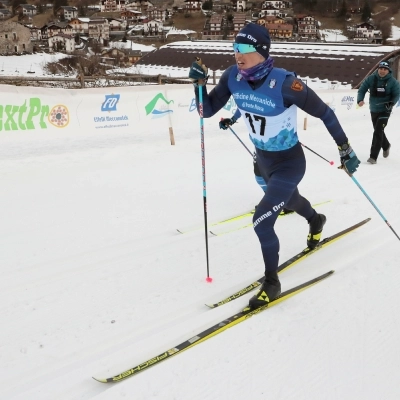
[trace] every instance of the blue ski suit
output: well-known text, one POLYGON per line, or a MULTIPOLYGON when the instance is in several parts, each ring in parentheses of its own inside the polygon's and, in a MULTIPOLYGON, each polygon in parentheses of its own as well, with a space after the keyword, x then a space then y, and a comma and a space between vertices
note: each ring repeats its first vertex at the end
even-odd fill
POLYGON ((218 84, 208 94, 206 86, 195 87, 196 100, 198 104, 198 91, 203 90, 203 118, 211 117, 225 105, 231 96, 235 101, 249 132, 250 138, 256 148, 257 162, 261 175, 267 184, 265 193, 257 208, 253 218, 253 226, 260 242, 266 271, 276 271, 279 263, 279 240, 273 228, 279 214, 284 207, 294 211, 310 222, 316 213, 309 201, 300 195, 297 187, 304 175, 306 168, 305 156, 297 134, 297 106, 311 115, 322 120, 334 140, 338 146, 349 141, 333 111, 309 88, 291 72, 278 68, 273 68, 269 74, 259 81, 251 82, 243 80, 236 65, 232 65, 224 72, 218 84))

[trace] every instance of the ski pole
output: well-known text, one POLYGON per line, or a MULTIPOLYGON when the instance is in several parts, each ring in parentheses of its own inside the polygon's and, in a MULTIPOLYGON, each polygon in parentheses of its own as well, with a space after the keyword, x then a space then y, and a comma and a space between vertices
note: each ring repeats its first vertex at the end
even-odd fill
POLYGON ((212 282, 212 279, 209 274, 209 258, 208 239, 208 235, 207 212, 207 200, 206 185, 205 162, 205 149, 204 132, 203 109, 203 90, 202 86, 199 86, 199 108, 200 124, 201 146, 202 167, 203 189, 203 204, 204 214, 205 236, 206 255, 207 269, 207 275, 206 282, 212 282))
POLYGON ((334 163, 334 161, 329 161, 313 150, 302 143, 300 142, 301 145, 313 153, 327 162, 331 165, 335 164, 334 163))
MULTIPOLYGON (((253 155, 251 151, 249 149, 244 143, 238 136, 233 129, 229 126, 228 127, 230 130, 236 137, 239 141, 249 153, 253 158, 253 155)), ((223 119, 222 117, 221 120, 223 119)))
MULTIPOLYGON (((400 238, 393 228, 379 209, 375 204, 370 197, 362 187, 355 177, 346 170, 342 164, 338 169, 344 169, 346 173, 350 176, 354 183, 355 183, 365 196, 381 217, 387 225, 392 231, 399 240, 400 240, 400 238)), ((302 145, 332 165, 333 161, 330 162, 326 159, 306 146, 302 145)))
POLYGON ((382 213, 375 204, 370 197, 362 187, 357 180, 352 174, 348 174, 356 185, 357 185, 362 192, 372 205, 381 217, 383 220, 392 231, 399 240, 400 240, 400 238, 393 228, 382 213))
MULTIPOLYGON (((334 161, 330 161, 325 158, 307 146, 300 142, 301 145, 313 153, 327 162, 331 165, 335 164, 334 163, 334 161)), ((240 142, 246 149, 253 158, 253 155, 246 145, 243 142, 238 136, 233 129, 229 126, 228 127, 231 131, 236 137, 240 142)), ((221 120, 223 119, 222 117, 221 120)))

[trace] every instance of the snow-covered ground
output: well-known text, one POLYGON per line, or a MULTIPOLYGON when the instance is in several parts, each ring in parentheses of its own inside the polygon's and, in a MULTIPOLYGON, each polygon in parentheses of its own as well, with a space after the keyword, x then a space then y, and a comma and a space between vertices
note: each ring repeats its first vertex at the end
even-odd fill
MULTIPOLYGON (((336 161, 333 166, 306 150, 308 169, 299 189, 313 204, 331 200, 318 208, 328 219, 323 236, 329 235, 371 216, 370 223, 283 273, 281 279, 284 290, 334 268, 334 276, 300 294, 187 351, 118 384, 108 385, 94 381, 91 376, 106 377, 145 361, 244 307, 250 295, 211 311, 203 303, 217 300, 262 276, 263 264, 258 241, 251 227, 209 239, 210 273, 213 283, 206 283, 206 262, 203 223, 203 195, 199 119, 193 111, 189 120, 178 121, 174 129, 176 146, 169 145, 168 133, 153 131, 139 122, 131 134, 80 132, 76 139, 61 135, 0 131, 0 238, 1 400, 116 400, 121 399, 165 400, 250 399, 299 400, 396 400, 400 398, 400 316, 397 305, 398 297, 400 242, 347 174, 337 169, 339 157, 336 146, 320 121, 308 117, 307 130, 303 130, 303 121, 299 121, 300 140, 327 159, 336 161), (175 229, 198 225, 198 230, 181 236, 175 229)), ((218 118, 205 120, 205 163, 209 223, 252 209, 263 194, 254 180, 252 158, 230 132, 218 130, 218 118)), ((338 115, 362 164, 355 177, 399 234, 400 159, 399 112, 396 108, 386 130, 392 144, 391 156, 373 165, 367 164, 372 131, 367 107, 338 115)), ((275 228, 281 240, 280 260, 284 261, 305 247, 308 225, 300 216, 294 215, 279 219, 275 228)), ((242 121, 233 127, 244 142, 251 147, 242 121)))
POLYGON ((46 71, 45 67, 46 63, 55 62, 67 56, 63 53, 55 53, 51 54, 43 53, 37 53, 35 54, 16 56, 0 56, 0 76, 29 76, 34 77, 51 76, 51 74, 46 71))
POLYGON ((320 31, 321 37, 323 37, 324 38, 326 42, 344 42, 348 40, 348 38, 344 35, 342 30, 338 29, 321 29, 320 31))

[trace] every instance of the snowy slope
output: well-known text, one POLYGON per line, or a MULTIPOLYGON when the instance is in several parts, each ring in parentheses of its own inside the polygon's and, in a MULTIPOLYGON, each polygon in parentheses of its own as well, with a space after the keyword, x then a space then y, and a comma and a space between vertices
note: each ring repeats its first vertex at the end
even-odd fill
MULTIPOLYGON (((31 141, 1 139, 0 162, 1 191, 0 202, 0 260, 1 376, 0 399, 38 400, 91 399, 102 400, 129 399, 174 400, 241 399, 308 400, 399 399, 400 367, 400 318, 397 308, 400 243, 352 180, 336 168, 339 159, 336 147, 320 121, 308 118, 308 130, 298 130, 302 142, 336 164, 331 166, 305 149, 309 168, 301 186, 301 193, 314 203, 331 200, 317 209, 329 218, 323 235, 329 235, 370 216, 372 222, 281 275, 283 290, 334 268, 336 273, 327 280, 200 345, 117 385, 105 385, 92 380, 92 376, 108 376, 140 363, 240 309, 250 295, 215 310, 208 310, 203 303, 217 300, 263 275, 262 253, 252 228, 209 239, 211 284, 206 283, 205 241, 203 230, 180 236, 175 229, 203 224, 203 208, 199 122, 195 114, 192 121, 181 121, 175 128, 176 146, 171 146, 164 132, 142 133, 140 127, 131 135, 88 135, 75 141, 49 135, 33 150, 31 141)), ((254 180, 250 156, 231 133, 218 130, 218 117, 205 121, 208 220, 212 222, 255 207, 262 194, 254 180)), ((355 176, 399 234, 400 155, 399 112, 396 108, 386 130, 393 145, 390 157, 373 166, 367 164, 372 131, 367 107, 339 117, 362 164, 355 176)), ((282 262, 305 247, 308 226, 301 217, 294 215, 279 219, 276 228, 280 236, 282 262)), ((233 128, 250 147, 242 121, 233 128)))

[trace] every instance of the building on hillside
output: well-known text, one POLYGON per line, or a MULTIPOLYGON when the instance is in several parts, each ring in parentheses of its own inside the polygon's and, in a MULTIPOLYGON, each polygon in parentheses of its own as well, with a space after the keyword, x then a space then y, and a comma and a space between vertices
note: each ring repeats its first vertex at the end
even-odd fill
POLYGON ((257 23, 266 27, 269 31, 270 35, 272 39, 288 39, 293 37, 293 25, 284 23, 263 23, 263 19, 258 19, 257 23))
POLYGON ((110 28, 110 32, 125 31, 127 27, 127 21, 123 19, 109 18, 107 18, 110 28))
POLYGON ((71 35, 66 34, 62 33, 58 33, 48 38, 49 49, 56 52, 64 52, 68 54, 69 54, 75 51, 75 41, 73 36, 71 35))
POLYGON ((310 38, 314 39, 317 38, 317 25, 316 21, 314 17, 309 15, 300 15, 300 14, 295 17, 295 21, 297 25, 297 32, 299 36, 304 37, 310 38))
POLYGON ((245 0, 238 0, 236 3, 236 8, 237 12, 244 12, 246 9, 247 5, 247 1, 245 0))
POLYGON ((50 23, 45 27, 47 27, 46 34, 42 33, 42 37, 46 39, 46 38, 50 38, 58 34, 73 35, 74 33, 72 26, 68 23, 64 22, 60 22, 56 23, 50 23))
POLYGON ((0 20, 4 20, 8 19, 12 17, 12 12, 10 10, 6 9, 0 9, 0 20))
POLYGON ((377 43, 381 43, 382 41, 382 35, 381 31, 375 28, 375 26, 369 23, 364 22, 355 26, 355 32, 354 41, 361 42, 377 43))
POLYGON ((101 61, 107 64, 126 68, 131 66, 137 62, 141 59, 143 55, 141 51, 137 50, 122 48, 112 48, 103 51, 101 55, 101 61))
POLYGON ((110 49, 106 49, 102 51, 101 56, 101 62, 105 64, 114 66, 125 67, 131 66, 131 64, 128 64, 128 57, 127 57, 122 49, 114 48, 110 49))
POLYGON ((269 23, 275 24, 279 24, 279 23, 283 24, 286 23, 285 19, 279 16, 263 16, 257 20, 257 24, 258 22, 260 25, 271 24, 269 23))
POLYGON ((0 3, 2 4, 4 9, 7 9, 11 10, 12 4, 11 5, 11 0, 2 0, 0 3))
POLYGON ((136 64, 143 56, 143 54, 141 50, 138 50, 128 49, 127 53, 126 53, 129 58, 131 65, 136 64))
POLYGON ((132 10, 136 11, 140 11, 143 13, 147 13, 148 10, 153 8, 155 6, 149 1, 136 0, 129 3, 129 9, 132 10))
POLYGON ((61 6, 55 11, 55 15, 58 16, 61 21, 68 21, 78 17, 78 10, 76 7, 68 6, 61 6))
POLYGON ((233 35, 236 36, 236 35, 246 24, 246 15, 243 13, 235 13, 233 16, 233 35))
POLYGON ((271 6, 277 9, 281 9, 292 8, 292 2, 287 1, 273 0, 266 0, 268 1, 264 1, 262 5, 262 8, 266 8, 269 6, 271 6))
POLYGON ((126 20, 127 22, 127 26, 137 23, 141 21, 142 12, 126 9, 126 10, 121 12, 120 17, 122 20, 126 20))
POLYGON ((162 22, 165 22, 167 18, 168 13, 167 10, 158 8, 154 7, 156 8, 149 9, 147 12, 147 15, 150 20, 158 20, 162 22))
POLYGON ((72 28, 73 34, 76 35, 76 34, 83 35, 88 35, 89 33, 89 23, 90 19, 88 18, 74 18, 69 21, 69 24, 72 28))
POLYGON ((126 8, 126 0, 101 0, 100 9, 101 12, 107 12, 124 11, 126 8))
POLYGON ((149 35, 151 36, 156 35, 154 36, 159 35, 163 33, 163 25, 162 21, 156 20, 151 20, 144 23, 144 31, 145 35, 149 35))
POLYGON ((36 6, 29 4, 19 4, 14 10, 15 14, 17 14, 24 17, 32 17, 36 15, 37 14, 37 10, 36 6))
POLYGON ((30 30, 30 32, 31 40, 35 41, 39 41, 42 40, 41 33, 41 28, 34 26, 27 26, 30 30))
POLYGON ((202 5, 202 1, 200 0, 184 0, 185 6, 184 4, 184 8, 185 12, 189 13, 192 12, 196 12, 201 11, 202 5))
POLYGON ((5 21, 0 24, 0 54, 19 54, 25 52, 32 53, 33 47, 31 42, 31 38, 30 29, 22 25, 17 22, 11 21, 5 21))
POLYGON ((218 14, 214 14, 210 19, 206 21, 202 34, 202 38, 205 39, 215 40, 222 39, 222 25, 223 19, 222 15, 218 14))
POLYGON ((227 11, 233 8, 232 4, 232 0, 213 0, 212 5, 213 3, 213 11, 225 10, 227 11))
POLYGON ((261 10, 259 14, 260 17, 265 17, 269 16, 274 17, 279 17, 284 18, 290 16, 292 13, 292 9, 287 8, 283 9, 278 9, 271 6, 267 8, 261 10))
POLYGON ((91 20, 88 23, 88 34, 89 38, 95 39, 98 42, 104 45, 108 44, 109 38, 109 32, 110 32, 108 20, 104 18, 100 19, 99 17, 99 19, 91 20))

